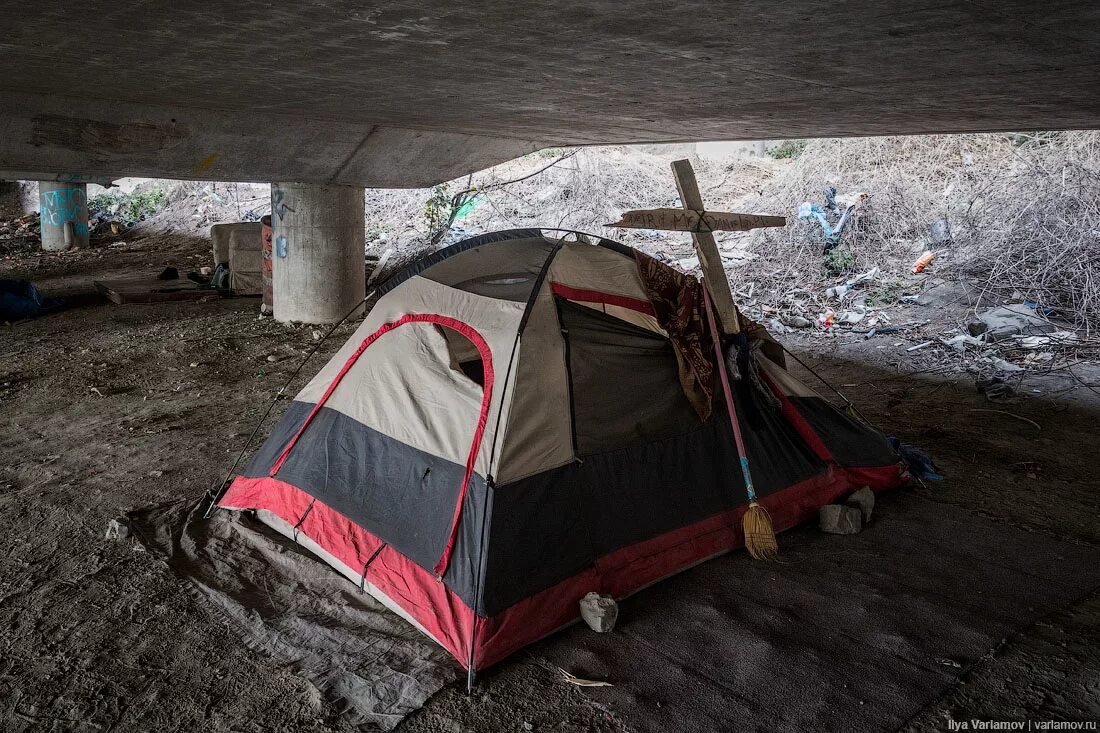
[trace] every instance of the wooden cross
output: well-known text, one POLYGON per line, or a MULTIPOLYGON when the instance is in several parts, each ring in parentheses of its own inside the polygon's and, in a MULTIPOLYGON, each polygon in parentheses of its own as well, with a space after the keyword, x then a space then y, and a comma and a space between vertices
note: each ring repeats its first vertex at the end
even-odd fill
POLYGON ((671 164, 682 204, 682 209, 667 208, 629 211, 623 214, 621 220, 608 226, 624 228, 637 228, 691 232, 695 249, 699 258, 705 286, 710 293, 725 334, 734 334, 740 331, 739 314, 712 231, 745 231, 756 228, 786 226, 785 217, 705 211, 702 199, 690 160, 678 160, 671 164))

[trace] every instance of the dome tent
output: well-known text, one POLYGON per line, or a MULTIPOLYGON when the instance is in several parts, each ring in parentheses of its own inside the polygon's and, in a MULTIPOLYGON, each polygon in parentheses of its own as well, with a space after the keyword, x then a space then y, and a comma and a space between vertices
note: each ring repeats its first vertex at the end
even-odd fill
MULTIPOLYGON (((260 520, 305 546, 447 649, 469 670, 481 669, 578 618, 578 600, 591 590, 620 598, 668 575, 743 544, 739 520, 747 502, 730 423, 720 398, 701 407, 684 389, 681 357, 649 294, 640 264, 695 282, 619 243, 529 229, 493 233, 457 243, 410 265, 381 286, 378 301, 352 337, 296 397, 270 436, 220 501, 220 507, 255 511, 260 520)), ((831 406, 787 372, 763 329, 755 328, 736 356, 735 402, 758 496, 780 530, 806 521, 822 506, 865 484, 878 491, 904 480, 895 455, 881 434, 831 406)))

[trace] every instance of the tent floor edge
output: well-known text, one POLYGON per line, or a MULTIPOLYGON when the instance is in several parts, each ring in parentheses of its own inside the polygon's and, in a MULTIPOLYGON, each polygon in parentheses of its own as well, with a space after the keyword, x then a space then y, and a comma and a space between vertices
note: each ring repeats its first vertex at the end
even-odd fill
MULTIPOLYGON (((702 520, 600 557, 593 566, 492 615, 480 617, 429 572, 388 546, 371 566, 368 592, 450 653, 467 670, 467 690, 471 693, 479 672, 510 656, 516 651, 579 620, 578 599, 591 590, 622 599, 707 560, 742 547, 741 518, 747 508, 742 505, 702 520), (469 636, 470 623, 478 625, 475 639, 469 636), (410 592, 423 597, 406 597, 410 592)), ((896 465, 863 467, 852 471, 833 466, 809 479, 760 498, 773 517, 778 532, 811 520, 821 506, 848 494, 866 481, 877 492, 900 484, 896 465)), ((356 551, 369 556, 383 541, 318 501, 298 533, 298 542, 359 585, 358 556, 342 558, 349 550, 332 546, 334 537, 355 536, 356 551)), ((291 529, 287 517, 298 517, 312 499, 306 492, 274 478, 237 479, 220 506, 231 509, 256 509, 260 519, 277 530, 280 523, 291 529)))

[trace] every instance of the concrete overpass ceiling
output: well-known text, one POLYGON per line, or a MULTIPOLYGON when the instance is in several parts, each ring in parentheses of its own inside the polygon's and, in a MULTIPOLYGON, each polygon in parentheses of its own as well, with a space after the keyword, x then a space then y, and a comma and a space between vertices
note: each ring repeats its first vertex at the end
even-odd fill
POLYGON ((550 145, 1100 127, 1100 3, 1090 0, 883 3, 867 0, 772 3, 635 0, 468 3, 396 0, 372 7, 345 0, 283 4, 241 0, 232 4, 155 0, 69 4, 3 0, 0 62, 0 170, 83 174, 326 182, 379 186, 423 186, 550 145))

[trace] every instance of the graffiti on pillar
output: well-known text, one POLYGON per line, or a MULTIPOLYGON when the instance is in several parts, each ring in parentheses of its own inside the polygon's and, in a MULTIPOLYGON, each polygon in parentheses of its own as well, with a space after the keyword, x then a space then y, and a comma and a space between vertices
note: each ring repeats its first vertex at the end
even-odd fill
POLYGON ((287 239, 285 235, 279 235, 275 241, 275 248, 277 257, 284 258, 287 256, 287 239))
POLYGON ((289 211, 294 212, 294 209, 288 206, 285 202, 285 195, 281 188, 275 187, 272 190, 272 210, 278 217, 281 222, 286 212, 289 211))
POLYGON ((58 189, 41 192, 40 197, 40 214, 42 226, 55 226, 60 227, 72 221, 73 231, 77 236, 87 236, 89 232, 88 222, 86 217, 87 195, 82 186, 76 188, 58 189))

